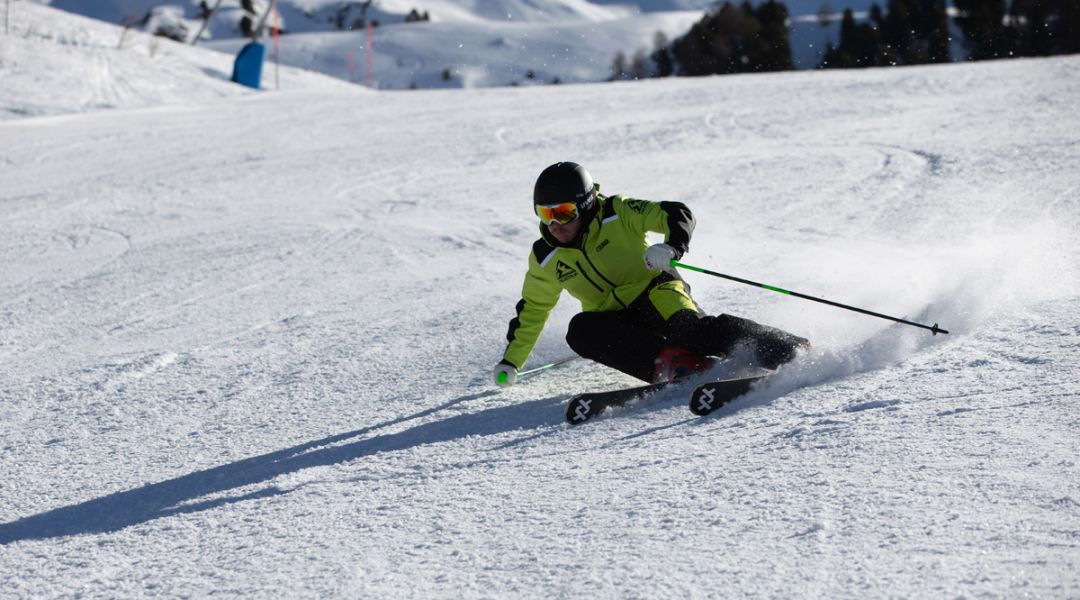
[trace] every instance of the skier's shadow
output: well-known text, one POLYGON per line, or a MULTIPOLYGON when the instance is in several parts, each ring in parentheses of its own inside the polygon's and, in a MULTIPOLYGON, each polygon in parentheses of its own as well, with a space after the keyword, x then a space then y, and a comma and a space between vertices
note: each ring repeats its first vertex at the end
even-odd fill
MULTIPOLYGON (((107 533, 172 515, 197 512, 242 501, 289 493, 273 485, 240 495, 199 499, 272 480, 277 477, 313 467, 337 464, 381 453, 400 450, 472 436, 487 436, 561 422, 558 406, 564 398, 554 397, 461 414, 421 424, 399 432, 365 437, 370 434, 438 413, 468 401, 495 395, 494 390, 455 399, 442 405, 369 427, 316 440, 289 448, 133 489, 0 524, 0 545, 25 540, 54 538, 82 534, 107 533)), ((523 439, 535 437, 535 433, 528 433, 523 439)))

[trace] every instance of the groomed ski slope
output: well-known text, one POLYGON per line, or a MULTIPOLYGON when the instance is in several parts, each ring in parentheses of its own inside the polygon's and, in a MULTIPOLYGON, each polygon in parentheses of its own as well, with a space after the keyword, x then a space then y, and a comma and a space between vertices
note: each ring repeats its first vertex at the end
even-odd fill
MULTIPOLYGON (((340 88, 222 97, 211 102, 0 122, 0 585, 5 597, 598 597, 1075 597, 1080 591, 1080 407, 1080 303, 1077 234, 1080 229, 1080 60, 1074 57, 932 67, 491 90, 376 93, 340 88), (501 353, 536 227, 530 188, 540 169, 563 158, 584 163, 607 192, 687 202, 699 219, 688 263, 941 326, 953 333, 939 336, 692 273, 686 275, 704 308, 754 318, 811 337, 815 349, 753 395, 704 419, 693 418, 675 391, 572 430, 561 421, 564 403, 575 392, 632 384, 631 379, 580 360, 498 391, 488 378, 501 353)), ((576 306, 563 300, 529 366, 566 355, 562 333, 576 306)))

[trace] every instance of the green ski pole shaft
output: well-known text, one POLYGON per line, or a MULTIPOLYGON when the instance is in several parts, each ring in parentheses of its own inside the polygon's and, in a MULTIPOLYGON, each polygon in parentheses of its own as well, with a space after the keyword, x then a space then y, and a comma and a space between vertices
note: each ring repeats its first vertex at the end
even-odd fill
MULTIPOLYGON (((570 355, 554 362, 531 369, 523 371, 519 371, 517 375, 519 379, 523 377, 533 375, 574 360, 580 357, 577 355, 570 355)), ((506 378, 506 374, 500 374, 500 383, 505 383, 506 378)))
POLYGON ((904 324, 929 330, 935 335, 939 333, 948 334, 948 331, 940 328, 936 322, 933 326, 926 325, 895 317, 840 303, 807 295, 800 293, 737 277, 678 262, 673 260, 672 266, 686 269, 757 287, 839 308, 904 324))
POLYGON ((520 371, 518 374, 519 378, 523 376, 529 375, 541 372, 568 362, 577 358, 577 355, 571 355, 548 364, 524 371, 520 371))

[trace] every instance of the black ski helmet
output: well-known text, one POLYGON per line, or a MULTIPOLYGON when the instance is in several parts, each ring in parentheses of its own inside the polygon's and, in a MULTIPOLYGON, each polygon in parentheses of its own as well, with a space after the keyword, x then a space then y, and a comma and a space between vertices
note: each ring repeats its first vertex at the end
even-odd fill
POLYGON ((596 202, 594 184, 592 177, 586 169, 580 165, 572 162, 560 162, 547 167, 537 178, 534 188, 534 205, 553 205, 568 202, 574 202, 577 206, 580 213, 586 215, 594 212, 596 202))

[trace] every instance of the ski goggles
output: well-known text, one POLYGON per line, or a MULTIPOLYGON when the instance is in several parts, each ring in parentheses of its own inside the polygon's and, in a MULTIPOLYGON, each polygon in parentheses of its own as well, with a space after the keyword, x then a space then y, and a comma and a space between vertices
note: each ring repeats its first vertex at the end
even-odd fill
POLYGON ((577 205, 571 202, 552 205, 535 205, 535 210, 537 215, 544 224, 550 224, 554 223, 567 224, 578 218, 579 214, 577 205))

